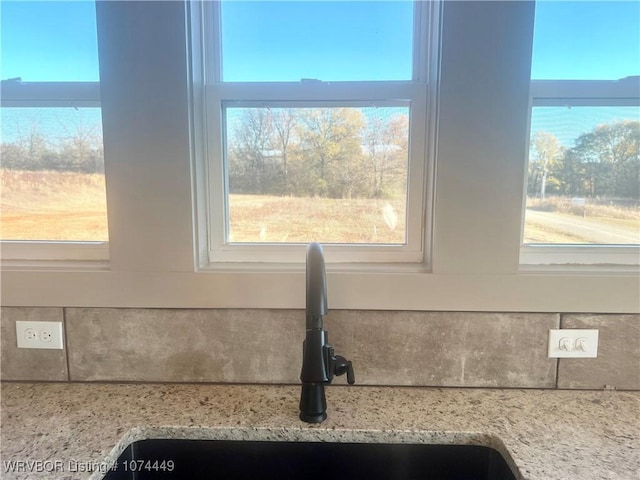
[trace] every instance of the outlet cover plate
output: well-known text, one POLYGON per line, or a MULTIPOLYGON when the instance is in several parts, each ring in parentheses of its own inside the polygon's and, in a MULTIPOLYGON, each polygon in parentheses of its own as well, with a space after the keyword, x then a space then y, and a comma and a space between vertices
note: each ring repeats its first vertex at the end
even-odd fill
POLYGON ((63 349, 63 337, 62 322, 36 321, 16 321, 16 326, 17 348, 50 349, 63 349))
POLYGON ((596 329, 555 329, 549 330, 548 358, 597 358, 598 342, 598 335, 599 331, 596 329))

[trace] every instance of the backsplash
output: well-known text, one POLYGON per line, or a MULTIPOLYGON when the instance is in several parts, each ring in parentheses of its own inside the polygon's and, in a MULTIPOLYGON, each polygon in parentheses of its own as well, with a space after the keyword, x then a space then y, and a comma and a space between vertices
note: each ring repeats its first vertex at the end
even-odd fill
MULTIPOLYGON (((583 314, 381 311, 332 310, 325 318, 325 327, 336 350, 353 361, 357 384, 372 385, 587 389, 611 388, 640 391, 640 315, 591 315, 583 314), (598 359, 547 359, 547 330, 556 328, 597 328, 600 332, 598 359)), ((299 383, 305 312, 300 310, 203 309, 147 309, 3 307, 1 311, 1 376, 2 380, 275 383, 299 383), (66 350, 16 349, 15 324, 17 320, 64 321, 66 350)), ((345 383, 344 376, 333 383, 345 383)))

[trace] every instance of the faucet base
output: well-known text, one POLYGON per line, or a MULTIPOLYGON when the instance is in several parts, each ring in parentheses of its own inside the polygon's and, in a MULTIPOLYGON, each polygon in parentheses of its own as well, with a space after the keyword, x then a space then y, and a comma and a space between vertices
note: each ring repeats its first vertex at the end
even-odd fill
POLYGON ((327 418, 326 409, 326 401, 324 389, 324 385, 320 383, 303 383, 302 388, 302 392, 300 402, 300 414, 299 418, 303 421, 309 423, 321 423, 327 418))
POLYGON ((311 416, 307 415, 302 412, 301 411, 299 418, 303 421, 307 423, 320 423, 324 421, 327 417, 327 416, 326 412, 316 416, 311 416))

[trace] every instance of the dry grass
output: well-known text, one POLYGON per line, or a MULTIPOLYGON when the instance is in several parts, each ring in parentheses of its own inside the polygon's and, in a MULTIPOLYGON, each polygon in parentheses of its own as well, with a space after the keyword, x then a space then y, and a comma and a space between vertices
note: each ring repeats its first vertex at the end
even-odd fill
POLYGON ((404 200, 349 199, 307 198, 248 195, 230 195, 230 242, 301 242, 319 241, 326 243, 376 243, 401 244, 405 242, 405 209, 404 200))
POLYGON ((631 220, 640 221, 640 207, 623 205, 614 201, 599 201, 587 199, 585 206, 574 205, 571 197, 548 197, 543 200, 537 198, 527 197, 527 208, 549 212, 565 213, 580 216, 599 217, 609 219, 631 220))
MULTIPOLYGON (((401 244, 405 242, 405 200, 301 198, 234 194, 230 196, 230 242, 299 242, 401 244)), ((104 241, 108 239, 104 175, 43 171, 36 172, 0 170, 1 201, 0 208, 1 238, 7 240, 47 240, 104 241)), ((586 219, 595 222, 596 228, 635 231, 640 228, 640 209, 636 207, 586 204, 586 219)), ((574 233, 527 220, 525 231, 526 242, 541 243, 589 243, 589 239, 578 237, 574 233)), ((528 208, 553 212, 560 218, 583 218, 583 208, 572 205, 570 198, 555 197, 544 200, 528 199, 528 208)))
MULTIPOLYGON (((231 242, 302 242, 317 241, 337 243, 404 243, 405 208, 403 200, 388 200, 304 198, 246 195, 230 195, 230 216, 231 242)), ((0 212, 1 238, 7 240, 46 240, 103 241, 108 239, 104 175, 46 171, 29 172, 0 169, 1 201, 0 212)))
POLYGON ((0 169, 1 199, 0 208, 1 235, 3 240, 43 240, 104 241, 108 239, 104 175, 45 171, 19 171, 0 169))

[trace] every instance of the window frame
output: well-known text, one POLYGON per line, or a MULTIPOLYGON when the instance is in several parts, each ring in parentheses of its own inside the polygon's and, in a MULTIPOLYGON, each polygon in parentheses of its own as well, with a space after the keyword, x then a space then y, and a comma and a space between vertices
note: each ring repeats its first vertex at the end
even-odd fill
POLYGON ((410 101, 409 138, 410 143, 407 176, 406 241, 405 245, 363 244, 325 244, 326 262, 351 264, 364 263, 407 263, 422 264, 429 249, 432 201, 431 197, 434 163, 435 101, 428 98, 436 91, 437 38, 439 30, 439 6, 437 2, 418 2, 414 6, 413 79, 406 81, 372 81, 330 82, 302 80, 298 82, 221 82, 221 29, 220 6, 218 2, 204 2, 202 7, 203 31, 196 35, 196 41, 203 39, 204 68, 202 72, 204 111, 201 115, 206 119, 206 138, 197 140, 206 143, 204 154, 206 164, 203 170, 207 171, 206 193, 199 198, 207 204, 200 210, 205 211, 206 225, 198 227, 205 230, 207 255, 199 260, 201 268, 206 269, 222 265, 248 263, 297 263, 305 247, 301 244, 234 243, 227 241, 228 211, 227 176, 223 137, 224 127, 223 117, 224 107, 231 104, 251 104, 276 107, 287 103, 292 106, 355 106, 366 102, 377 103, 397 100, 410 101))
MULTIPOLYGON (((203 111, 202 57, 198 41, 201 6, 196 2, 98 2, 97 7, 101 77, 101 94, 109 216, 109 262, 105 268, 62 268, 54 261, 44 268, 27 262, 20 267, 3 265, 0 286, 3 306, 42 307, 304 309, 304 254, 296 264, 221 264, 214 269, 201 268, 200 260, 207 257, 207 237, 197 225, 206 224, 206 177, 204 151, 203 111)), ((433 230, 425 250, 431 253, 428 268, 423 264, 327 264, 329 309, 516 312, 640 313, 640 277, 637 271, 522 271, 519 267, 523 193, 526 162, 534 2, 442 2, 442 42, 437 50, 439 86, 428 85, 438 121, 431 124, 437 163, 434 167, 433 230)))
MULTIPOLYGON (((613 271, 630 270, 635 271, 640 264, 640 245, 616 244, 597 245, 589 244, 526 244, 521 240, 520 263, 522 271, 538 271, 546 269, 555 270, 559 268, 583 270, 588 266, 591 270, 595 267, 603 270, 608 269, 613 271)), ((640 106, 640 76, 634 76, 616 80, 532 80, 530 87, 530 120, 534 108, 540 106, 548 107, 599 106, 640 106)), ((524 239, 526 200, 526 194, 523 205, 522 226, 522 239, 524 239)), ((525 193, 528 175, 525 173, 525 193)))
MULTIPOLYGON (((17 79, 10 79, 1 81, 0 108, 11 107, 43 107, 47 108, 82 107, 101 107, 100 88, 100 82, 23 82, 17 79)), ((3 264, 12 264, 17 265, 25 261, 39 261, 104 262, 109 259, 109 241, 52 241, 44 240, 30 241, 0 240, 0 254, 3 264)))

